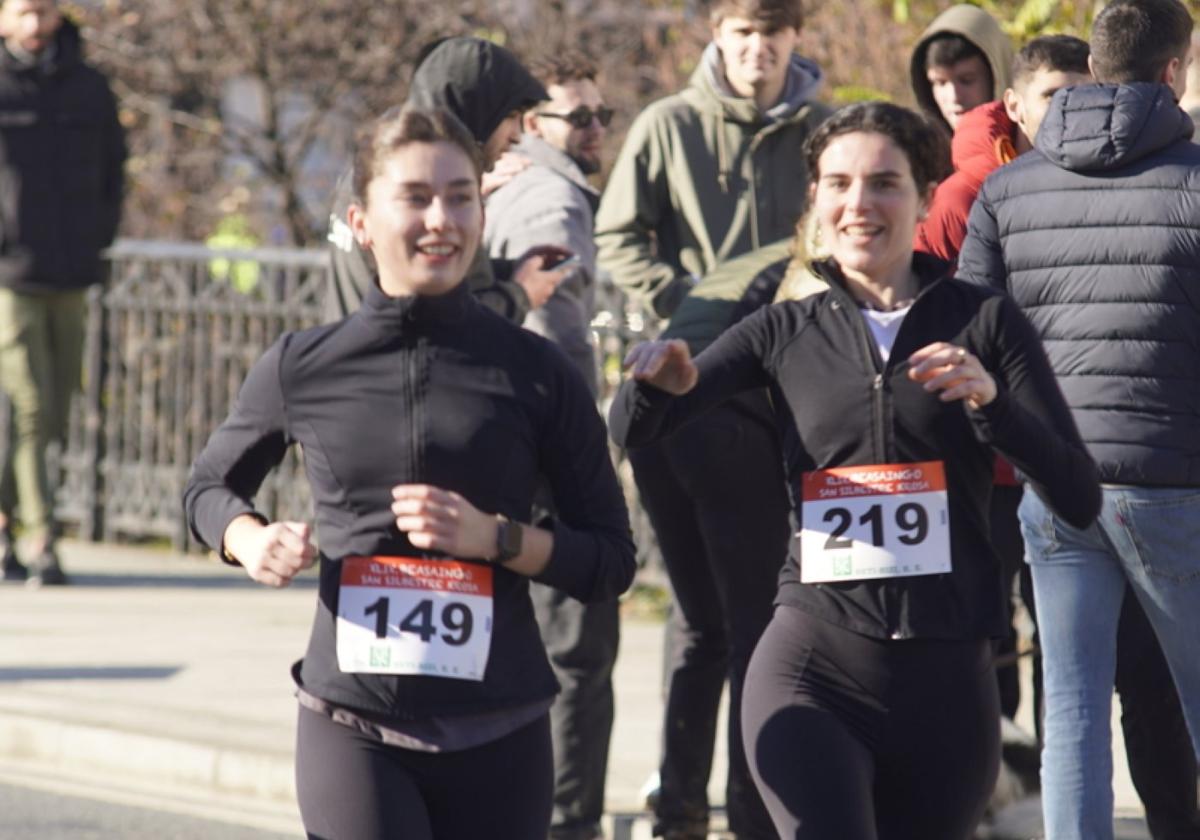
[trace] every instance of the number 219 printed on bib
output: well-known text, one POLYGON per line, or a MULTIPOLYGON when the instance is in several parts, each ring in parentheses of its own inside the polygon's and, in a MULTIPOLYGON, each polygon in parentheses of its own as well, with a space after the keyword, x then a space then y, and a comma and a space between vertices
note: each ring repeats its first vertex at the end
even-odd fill
POLYGON ((853 466, 807 472, 803 475, 800 543, 801 579, 803 583, 822 583, 946 573, 951 571, 948 502, 943 462, 931 462, 853 466))
POLYGON ((493 613, 492 568, 453 560, 388 557, 349 557, 342 561, 336 630, 338 665, 344 673, 369 673, 428 676, 482 681, 489 656, 493 613))

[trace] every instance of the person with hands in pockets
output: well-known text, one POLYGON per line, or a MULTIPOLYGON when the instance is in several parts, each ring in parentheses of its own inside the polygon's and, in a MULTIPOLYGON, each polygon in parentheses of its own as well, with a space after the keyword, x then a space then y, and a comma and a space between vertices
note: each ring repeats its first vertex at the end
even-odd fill
POLYGON ((530 579, 558 588, 583 601, 611 599, 631 584, 635 563, 625 504, 608 455, 604 426, 580 373, 549 342, 490 311, 473 297, 464 279, 479 244, 483 224, 479 148, 468 131, 448 112, 410 107, 386 114, 359 137, 348 222, 359 244, 371 252, 379 271, 358 312, 339 323, 286 334, 252 367, 233 409, 197 459, 184 495, 186 514, 196 536, 265 585, 282 586, 320 559, 319 601, 307 652, 292 670, 298 687, 297 793, 309 838, 361 840, 392 838, 545 837, 550 823, 553 772, 548 712, 558 688, 539 636, 528 592, 530 579), (318 552, 307 523, 266 521, 249 500, 292 442, 302 446, 320 540, 318 552), (557 504, 554 519, 529 524, 535 489, 547 483, 557 504))
POLYGON ((1032 488, 1068 520, 1085 525, 1096 517, 1101 497, 1096 475, 1031 326, 1007 297, 953 280, 947 263, 912 250, 913 228, 950 165, 945 139, 923 116, 887 103, 865 103, 841 110, 816 129, 806 148, 814 211, 829 258, 811 264, 828 289, 760 309, 724 333, 693 361, 683 341, 648 342, 632 349, 627 359, 632 374, 614 401, 609 423, 616 442, 634 448, 673 432, 692 417, 748 388, 770 388, 796 530, 781 574, 775 614, 754 651, 742 697, 742 733, 752 773, 780 837, 855 840, 909 837, 955 840, 971 837, 994 785, 999 759, 998 697, 992 665, 992 641, 1004 633, 1006 619, 1001 569, 988 541, 987 506, 994 452, 1000 452, 1029 477, 1032 488))

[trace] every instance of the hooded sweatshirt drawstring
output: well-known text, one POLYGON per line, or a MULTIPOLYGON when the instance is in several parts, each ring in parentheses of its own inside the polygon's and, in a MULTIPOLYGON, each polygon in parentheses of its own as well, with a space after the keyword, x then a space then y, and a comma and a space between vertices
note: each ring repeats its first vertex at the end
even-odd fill
POLYGON ((722 193, 729 194, 729 180, 730 164, 725 129, 726 123, 724 113, 721 113, 718 118, 717 133, 718 183, 722 193))

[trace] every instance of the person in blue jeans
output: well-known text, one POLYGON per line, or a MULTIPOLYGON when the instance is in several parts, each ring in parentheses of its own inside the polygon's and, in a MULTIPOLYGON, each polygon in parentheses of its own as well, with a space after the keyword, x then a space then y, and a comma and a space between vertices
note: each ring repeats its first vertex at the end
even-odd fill
POLYGON ((1044 808, 1048 840, 1107 840, 1112 837, 1111 704, 1119 618, 1124 598, 1136 596, 1160 642, 1179 693, 1193 748, 1200 755, 1200 551, 1200 342, 1200 148, 1190 142, 1194 124, 1177 105, 1186 85, 1187 57, 1194 23, 1180 0, 1114 0, 1096 18, 1090 40, 1092 74, 1100 84, 1066 87, 1055 94, 1035 140, 1035 151, 996 171, 985 183, 972 210, 960 259, 960 278, 1007 289, 1040 333, 1053 369, 1104 485, 1103 509, 1096 523, 1082 530, 1068 525, 1029 493, 1018 509, 1035 587, 1045 676, 1046 712, 1042 774, 1044 808))

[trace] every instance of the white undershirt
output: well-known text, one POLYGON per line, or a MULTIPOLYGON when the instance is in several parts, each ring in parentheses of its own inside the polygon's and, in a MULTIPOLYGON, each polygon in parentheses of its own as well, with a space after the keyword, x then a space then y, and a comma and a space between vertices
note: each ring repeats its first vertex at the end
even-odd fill
POLYGON ((902 308, 889 311, 881 311, 865 308, 861 310, 876 342, 882 359, 885 364, 889 360, 891 350, 903 320, 911 308, 911 304, 902 308))

